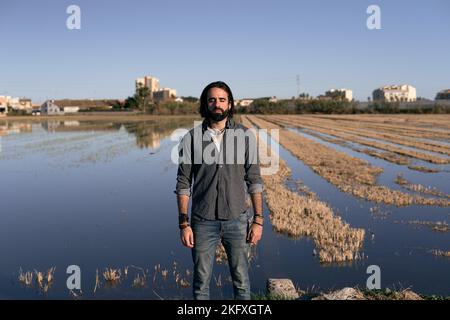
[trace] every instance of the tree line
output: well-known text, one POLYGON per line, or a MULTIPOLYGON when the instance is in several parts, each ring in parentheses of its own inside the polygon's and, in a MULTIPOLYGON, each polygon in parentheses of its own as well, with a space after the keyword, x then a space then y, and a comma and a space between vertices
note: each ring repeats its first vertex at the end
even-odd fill
POLYGON ((437 102, 429 104, 415 103, 408 103, 377 101, 370 102, 362 104, 354 101, 332 100, 284 100, 276 102, 270 102, 267 100, 255 100, 248 108, 238 108, 238 113, 263 114, 354 114, 398 114, 402 113, 419 114, 450 114, 450 104, 445 104, 437 102))
MULTIPOLYGON (((236 106, 236 113, 263 114, 312 114, 316 113, 321 114, 397 114, 401 113, 420 114, 450 114, 450 104, 437 102, 431 103, 423 103, 419 101, 416 103, 410 103, 375 101, 364 103, 354 101, 340 100, 303 99, 282 100, 275 102, 264 99, 256 99, 249 107, 242 107, 236 106)), ((116 103, 113 107, 114 110, 138 110, 145 114, 164 115, 178 115, 199 114, 199 100, 194 97, 187 97, 183 98, 183 102, 175 102, 173 99, 169 101, 160 103, 155 103, 151 98, 151 93, 148 87, 138 87, 135 94, 124 101, 116 103)))

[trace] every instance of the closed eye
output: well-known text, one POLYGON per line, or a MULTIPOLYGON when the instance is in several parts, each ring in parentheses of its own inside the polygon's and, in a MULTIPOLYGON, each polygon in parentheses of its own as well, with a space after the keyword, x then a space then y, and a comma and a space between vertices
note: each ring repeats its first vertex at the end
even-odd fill
MULTIPOLYGON (((216 98, 209 98, 208 101, 209 102, 211 103, 216 101, 216 98)), ((219 101, 221 102, 225 102, 228 100, 225 98, 219 98, 219 101)))

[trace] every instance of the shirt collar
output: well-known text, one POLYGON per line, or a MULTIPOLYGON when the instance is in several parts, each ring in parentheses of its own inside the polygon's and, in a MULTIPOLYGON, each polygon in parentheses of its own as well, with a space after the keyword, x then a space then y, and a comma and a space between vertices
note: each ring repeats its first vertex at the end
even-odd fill
MULTIPOLYGON (((225 128, 228 129, 234 129, 236 125, 235 121, 230 117, 228 117, 227 120, 225 128)), ((202 123, 202 127, 203 133, 206 129, 207 131, 208 124, 208 120, 206 119, 204 119, 202 123)))

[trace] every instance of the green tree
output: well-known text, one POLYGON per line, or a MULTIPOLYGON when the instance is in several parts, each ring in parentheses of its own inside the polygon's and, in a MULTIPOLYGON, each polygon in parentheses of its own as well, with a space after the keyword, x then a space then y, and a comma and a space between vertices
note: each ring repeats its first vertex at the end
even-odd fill
POLYGON ((134 97, 133 95, 133 97, 129 97, 125 100, 124 104, 124 108, 127 109, 137 109, 138 107, 137 108, 137 103, 134 97))
POLYGON ((151 112, 152 110, 151 99, 152 101, 151 93, 148 87, 140 85, 139 85, 134 96, 133 97, 135 102, 135 106, 144 113, 151 112))
POLYGON ((182 97, 183 101, 186 102, 192 103, 196 103, 200 100, 198 98, 191 96, 187 96, 189 97, 182 97))

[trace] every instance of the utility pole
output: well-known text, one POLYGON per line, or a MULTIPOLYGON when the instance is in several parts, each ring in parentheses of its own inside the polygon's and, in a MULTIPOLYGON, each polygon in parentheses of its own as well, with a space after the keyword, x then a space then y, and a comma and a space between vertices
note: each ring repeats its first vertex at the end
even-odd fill
POLYGON ((297 85, 297 97, 295 98, 299 98, 300 94, 300 77, 297 73, 296 79, 297 85))

